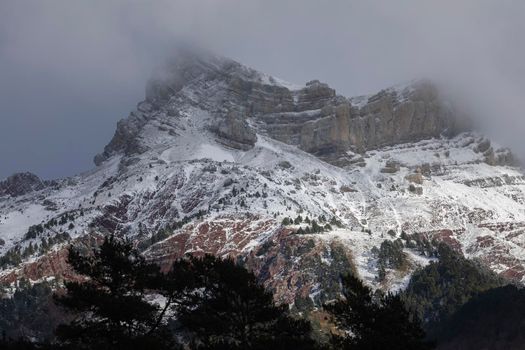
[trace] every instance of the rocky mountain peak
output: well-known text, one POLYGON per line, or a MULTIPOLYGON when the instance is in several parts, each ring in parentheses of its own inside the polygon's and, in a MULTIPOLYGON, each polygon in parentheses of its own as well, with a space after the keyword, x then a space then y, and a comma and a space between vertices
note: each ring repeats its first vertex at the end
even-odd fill
POLYGON ((455 109, 441 99, 439 90, 426 80, 392 87, 371 95, 348 98, 340 95, 327 84, 314 79, 302 86, 289 84, 225 58, 189 53, 176 57, 158 77, 149 82, 146 97, 129 116, 118 123, 114 137, 96 159, 97 168, 52 186, 30 174, 20 174, 0 183, 0 211, 0 253, 6 256, 0 282, 12 283, 22 276, 35 280, 63 274, 68 239, 91 240, 90 235, 112 233, 132 239, 148 257, 166 266, 187 253, 240 257, 275 294, 278 301, 291 303, 298 299, 319 305, 337 294, 337 276, 353 267, 368 284, 388 290, 403 288, 413 270, 435 259, 435 244, 442 242, 469 257, 475 257, 501 275, 525 282, 525 177, 520 169, 511 166, 512 154, 478 133, 465 130, 455 109), (402 267, 385 265, 377 251, 393 241, 407 261, 402 267))
POLYGON ((327 84, 314 79, 301 86, 290 84, 247 67, 230 59, 195 50, 182 50, 154 75, 147 85, 145 99, 129 117, 119 122, 114 137, 101 154, 94 157, 97 166, 116 153, 131 156, 151 150, 151 143, 147 139, 153 136, 142 133, 148 124, 160 123, 176 127, 181 111, 196 107, 210 116, 204 128, 214 133, 220 142, 232 148, 245 150, 254 146, 258 134, 267 135, 282 142, 296 146, 335 165, 347 167, 351 162, 347 152, 358 153, 381 147, 446 135, 453 136, 464 129, 455 111, 447 104, 441 101, 437 89, 426 80, 383 90, 376 94, 357 98, 347 98, 339 95, 327 84))
POLYGON ((16 173, 10 176, 5 180, 0 182, 0 196, 6 196, 4 195, 15 197, 23 195, 31 192, 40 190, 46 187, 46 183, 40 179, 37 175, 29 172, 22 172, 20 173, 16 173))

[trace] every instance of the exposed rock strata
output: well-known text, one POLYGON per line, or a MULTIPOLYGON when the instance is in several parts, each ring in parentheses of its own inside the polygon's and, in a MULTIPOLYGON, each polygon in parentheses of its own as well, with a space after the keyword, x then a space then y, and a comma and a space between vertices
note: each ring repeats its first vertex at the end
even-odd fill
MULTIPOLYGON (((310 81, 303 87, 289 87, 231 60, 214 56, 185 53, 168 65, 161 78, 150 81, 146 90, 146 100, 126 119, 119 122, 115 135, 102 154, 95 156, 96 165, 118 152, 130 155, 146 151, 149 147, 141 141, 141 131, 149 120, 165 116, 176 116, 176 105, 185 101, 207 110, 213 118, 209 129, 216 133, 222 143, 234 148, 245 150, 254 146, 257 133, 264 133, 278 140, 298 147, 336 165, 347 165, 352 163, 346 151, 362 152, 384 146, 416 141, 443 135, 455 135, 464 127, 453 109, 441 101, 437 89, 425 80, 407 86, 387 89, 367 98, 361 98, 360 102, 337 95, 335 90, 316 80, 310 81)), ((495 162, 491 156, 487 154, 488 162, 495 162)))

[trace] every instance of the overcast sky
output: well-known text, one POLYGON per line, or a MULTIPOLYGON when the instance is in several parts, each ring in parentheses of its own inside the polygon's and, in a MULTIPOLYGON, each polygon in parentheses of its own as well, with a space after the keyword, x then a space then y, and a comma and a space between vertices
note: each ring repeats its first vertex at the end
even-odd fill
POLYGON ((346 96, 370 93, 393 84, 420 77, 435 78, 452 86, 479 119, 486 132, 524 154, 525 106, 525 1, 485 0, 443 1, 400 1, 232 0, 83 1, 61 0, 1 0, 0 5, 0 179, 16 171, 32 171, 45 178, 68 176, 92 168, 92 157, 102 149, 114 132, 116 121, 126 116, 144 96, 145 82, 154 68, 162 63, 177 41, 189 41, 291 82, 302 83, 315 78, 328 83, 346 96))

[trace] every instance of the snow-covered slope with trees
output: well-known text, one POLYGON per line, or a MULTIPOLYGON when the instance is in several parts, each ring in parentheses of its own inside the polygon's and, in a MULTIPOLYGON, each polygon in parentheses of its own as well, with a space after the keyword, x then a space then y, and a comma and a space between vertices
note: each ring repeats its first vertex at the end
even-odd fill
POLYGON ((384 90, 373 96, 346 99, 324 84, 314 80, 303 86, 288 84, 224 58, 188 52, 175 59, 161 75, 148 84, 146 98, 129 117, 119 123, 114 138, 95 160, 97 168, 75 177, 45 182, 29 174, 16 175, 0 183, 0 282, 11 283, 22 277, 34 280, 66 276, 63 251, 68 242, 113 233, 133 239, 144 254, 165 266, 185 253, 232 255, 251 268, 281 301, 302 304, 327 300, 337 293, 337 275, 353 269, 371 285, 385 289, 403 288, 413 270, 435 258, 434 251, 441 241, 470 258, 476 258, 498 273, 521 282, 525 281, 525 175, 514 165, 511 153, 471 130, 428 82, 419 82, 384 90))

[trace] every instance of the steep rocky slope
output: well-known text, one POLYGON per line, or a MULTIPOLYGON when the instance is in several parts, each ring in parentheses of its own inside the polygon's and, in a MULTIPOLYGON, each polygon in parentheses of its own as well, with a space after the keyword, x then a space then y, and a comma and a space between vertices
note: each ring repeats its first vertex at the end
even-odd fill
POLYGON ((23 277, 35 279, 71 277, 64 260, 67 241, 86 242, 112 232, 133 239, 145 255, 168 268, 170 261, 188 253, 234 256, 253 270, 281 301, 307 307, 333 297, 338 290, 337 275, 353 269, 375 288, 402 289, 414 269, 435 258, 433 246, 442 241, 468 257, 477 258, 500 274, 525 282, 525 177, 519 168, 514 167, 511 153, 466 127, 466 123, 429 82, 422 81, 386 89, 374 95, 351 98, 339 96, 327 85, 314 80, 303 86, 291 85, 230 60, 203 53, 185 52, 172 61, 159 76, 148 83, 146 97, 127 118, 119 122, 114 137, 95 159, 97 167, 84 174, 51 182, 40 181, 32 175, 17 175, 0 183, 0 282, 12 283, 23 277), (403 264, 393 264, 382 253, 385 240, 393 242, 402 256, 403 264), (313 227, 312 219, 325 231, 298 235, 295 231, 313 227), (282 226, 283 218, 295 219, 300 215, 303 221, 282 226))

